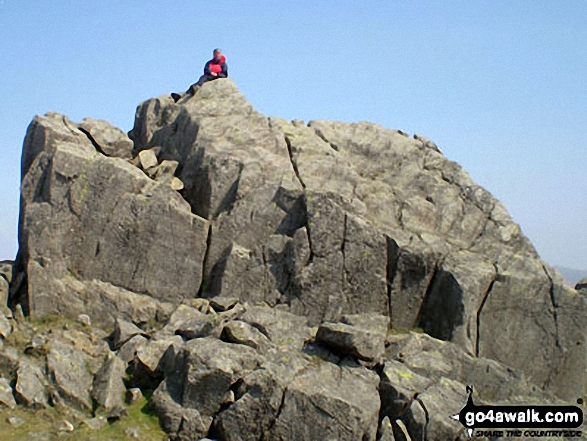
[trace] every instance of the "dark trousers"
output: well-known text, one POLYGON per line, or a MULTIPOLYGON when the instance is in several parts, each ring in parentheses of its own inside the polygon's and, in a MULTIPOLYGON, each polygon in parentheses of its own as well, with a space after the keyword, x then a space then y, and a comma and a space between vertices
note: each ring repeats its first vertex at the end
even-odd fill
POLYGON ((187 91, 186 93, 193 95, 194 95, 196 90, 200 87, 206 82, 215 80, 221 78, 220 76, 204 75, 202 75, 198 81, 192 85, 190 87, 187 91))

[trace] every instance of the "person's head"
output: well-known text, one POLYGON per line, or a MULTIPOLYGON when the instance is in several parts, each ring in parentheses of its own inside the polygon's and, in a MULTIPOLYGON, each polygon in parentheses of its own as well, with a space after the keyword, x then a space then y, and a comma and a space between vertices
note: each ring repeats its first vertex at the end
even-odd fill
POLYGON ((215 48, 213 52, 213 58, 217 61, 219 61, 220 60, 222 56, 222 52, 220 48, 215 48))

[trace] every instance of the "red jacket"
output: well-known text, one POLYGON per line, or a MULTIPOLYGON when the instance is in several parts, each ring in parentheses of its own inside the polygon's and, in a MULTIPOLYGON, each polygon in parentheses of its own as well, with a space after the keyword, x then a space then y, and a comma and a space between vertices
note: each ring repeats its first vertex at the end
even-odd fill
POLYGON ((215 72, 219 77, 228 77, 228 74, 226 62, 226 57, 222 55, 219 61, 213 59, 207 62, 204 69, 204 75, 210 75, 215 72))

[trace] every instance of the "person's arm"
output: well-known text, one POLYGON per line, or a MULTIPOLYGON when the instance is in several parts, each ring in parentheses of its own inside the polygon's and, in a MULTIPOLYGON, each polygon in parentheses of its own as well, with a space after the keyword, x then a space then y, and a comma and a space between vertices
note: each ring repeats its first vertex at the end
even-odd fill
POLYGON ((224 64, 223 62, 221 66, 222 70, 221 73, 218 74, 218 77, 223 78, 227 78, 228 76, 228 70, 226 62, 224 64))
POLYGON ((212 75, 211 70, 210 72, 209 66, 211 62, 212 61, 208 61, 205 65, 204 71, 204 75, 208 75, 208 76, 212 75))

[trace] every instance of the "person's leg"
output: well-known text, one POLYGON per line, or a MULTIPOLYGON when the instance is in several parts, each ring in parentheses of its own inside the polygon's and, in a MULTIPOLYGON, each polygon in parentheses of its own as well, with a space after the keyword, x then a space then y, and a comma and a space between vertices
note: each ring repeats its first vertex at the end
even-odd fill
POLYGON ((202 75, 196 84, 199 87, 201 87, 204 83, 212 80, 216 78, 215 77, 210 75, 202 75))
POLYGON ((210 77, 206 75, 202 75, 198 81, 190 86, 186 92, 186 94, 188 94, 194 96, 198 88, 202 86, 205 82, 209 81, 211 77, 210 77))

